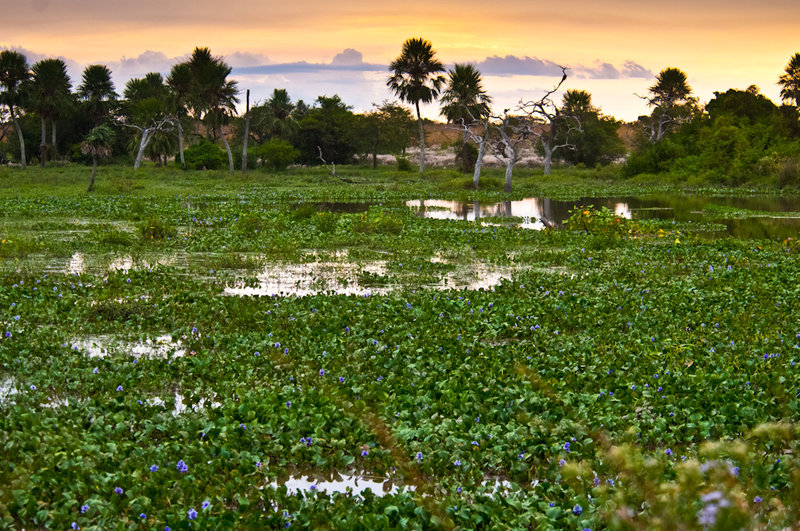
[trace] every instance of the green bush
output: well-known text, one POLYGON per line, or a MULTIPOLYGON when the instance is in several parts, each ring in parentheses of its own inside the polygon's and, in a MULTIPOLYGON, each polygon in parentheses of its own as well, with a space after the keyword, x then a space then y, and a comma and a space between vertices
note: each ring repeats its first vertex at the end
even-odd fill
POLYGON ((205 139, 201 138, 198 142, 185 150, 184 155, 187 167, 191 169, 201 169, 214 170, 223 168, 226 161, 226 154, 221 148, 205 139))
POLYGON ((397 157, 397 166, 399 171, 409 172, 413 171, 413 167, 408 159, 404 157, 397 157))
POLYGON ((300 154, 291 143, 283 139, 277 138, 272 139, 252 149, 253 155, 259 159, 264 166, 276 171, 281 171, 297 160, 300 154))

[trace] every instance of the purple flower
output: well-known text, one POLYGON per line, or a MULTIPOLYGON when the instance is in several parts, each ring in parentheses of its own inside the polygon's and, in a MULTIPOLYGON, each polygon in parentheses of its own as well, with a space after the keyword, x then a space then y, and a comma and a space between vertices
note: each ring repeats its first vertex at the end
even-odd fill
POLYGON ((187 518, 190 520, 194 520, 197 516, 198 513, 197 512, 194 508, 190 508, 187 512, 187 518))
POLYGON ((669 456, 672 456, 673 454, 672 450, 669 448, 668 447, 665 451, 665 454, 669 456))
POLYGON ((565 443, 564 444, 563 448, 566 452, 570 452, 570 444, 571 443, 567 442, 565 443))
POLYGON ((423 458, 423 456, 422 452, 418 452, 415 457, 415 458, 417 461, 418 462, 422 462, 423 458))
POLYGON ((36 390, 36 386, 34 385, 30 385, 30 389, 34 391, 36 390))
POLYGON ((364 450, 361 452, 361 456, 364 457, 368 456, 369 454, 368 450, 364 450))
POLYGON ((77 523, 73 521, 71 524, 71 529, 76 530, 80 529, 80 528, 77 523))
POLYGON ((159 468, 157 465, 153 464, 150 468, 149 470, 152 472, 157 472, 159 468))
POLYGON ((761 497, 760 496, 756 496, 753 501, 755 503, 761 503, 763 501, 761 497))
POLYGON ((345 379, 344 377, 339 377, 338 381, 340 382, 338 383, 344 383, 345 379))
POLYGON ((121 495, 123 494, 123 490, 121 487, 117 486, 118 487, 115 487, 114 491, 116 494, 121 495))
POLYGON ((184 473, 188 472, 188 467, 183 460, 179 460, 176 464, 176 468, 180 473, 184 473))
POLYGON ((142 519, 146 519, 147 515, 144 513, 140 513, 139 517, 142 519))
POLYGON ((460 460, 457 460, 454 462, 454 466, 461 466, 461 464, 462 464, 460 460))
POLYGON ((582 514, 583 510, 583 508, 579 505, 576 504, 572 509, 574 514, 578 516, 579 516, 582 514))
POLYGON ((319 375, 324 377, 325 373, 324 369, 320 369, 319 371, 319 375))
POLYGON ((289 408, 291 408, 292 403, 291 401, 287 401, 286 403, 286 407, 289 408))
POLYGON ((80 510, 81 514, 84 514, 89 511, 90 507, 88 504, 85 504, 81 506, 80 510))
POLYGON ((120 385, 118 385, 116 389, 116 391, 121 392, 123 391, 123 387, 120 385))
POLYGON ((258 468, 261 468, 262 467, 262 463, 260 461, 258 462, 257 462, 255 466, 258 468))
POLYGON ((211 505, 209 501, 204 501, 201 506, 202 509, 204 510, 208 508, 211 505))

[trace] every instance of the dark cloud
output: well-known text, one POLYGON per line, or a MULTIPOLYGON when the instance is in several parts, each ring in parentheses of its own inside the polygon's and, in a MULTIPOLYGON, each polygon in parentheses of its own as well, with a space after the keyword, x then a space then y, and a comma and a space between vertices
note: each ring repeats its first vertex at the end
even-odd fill
MULTIPOLYGON (((489 76, 508 76, 517 75, 540 76, 549 76, 556 77, 561 75, 561 65, 551 60, 528 57, 529 56, 520 57, 512 55, 507 55, 503 57, 497 56, 488 57, 475 65, 483 74, 489 76)), ((563 65, 568 68, 571 74, 581 78, 600 79, 609 79, 653 77, 653 73, 648 69, 632 61, 626 61, 620 68, 609 63, 598 61, 591 65, 563 65)))
POLYGON ((364 63, 362 53, 352 48, 348 48, 335 55, 330 63, 311 63, 304 61, 284 63, 234 67, 233 75, 257 75, 290 74, 323 72, 344 71, 358 72, 381 71, 386 71, 388 66, 380 64, 364 63))

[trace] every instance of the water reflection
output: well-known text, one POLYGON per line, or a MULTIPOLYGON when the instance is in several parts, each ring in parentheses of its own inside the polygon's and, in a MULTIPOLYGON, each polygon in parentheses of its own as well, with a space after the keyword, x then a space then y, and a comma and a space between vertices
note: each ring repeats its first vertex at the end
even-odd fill
POLYGON ((186 349, 182 347, 180 341, 174 341, 170 335, 164 335, 142 341, 130 342, 119 341, 110 336, 95 336, 87 338, 77 338, 70 343, 72 349, 83 351, 90 358, 103 358, 117 352, 136 358, 178 358, 186 355, 186 349))
MULTIPOLYGON (((394 478, 388 478, 380 476, 341 474, 335 472, 331 474, 297 474, 270 482, 268 486, 276 488, 280 485, 285 485, 290 496, 300 492, 308 493, 321 492, 331 496, 335 493, 341 494, 362 495, 368 488, 375 496, 393 495, 403 490, 410 491, 416 490, 415 486, 397 482, 394 478)), ((538 481, 525 485, 515 485, 506 480, 494 477, 486 477, 477 488, 477 492, 490 496, 496 493, 505 494, 523 488, 535 487, 538 481)))
POLYGON ((491 203, 441 200, 435 199, 407 201, 406 205, 416 210, 419 216, 427 218, 478 221, 486 217, 511 217, 523 219, 515 225, 524 228, 538 230, 548 227, 559 227, 570 215, 570 211, 578 207, 592 205, 596 208, 606 207, 618 216, 628 219, 647 220, 651 219, 672 220, 679 222, 714 222, 725 226, 725 231, 709 234, 713 236, 731 236, 747 239, 757 238, 778 239, 797 237, 800 232, 800 217, 786 217, 778 214, 800 211, 800 197, 718 197, 669 194, 642 197, 586 197, 573 201, 560 201, 545 197, 531 197, 520 200, 491 203), (743 212, 736 216, 724 215, 732 213, 733 209, 756 212, 743 212))

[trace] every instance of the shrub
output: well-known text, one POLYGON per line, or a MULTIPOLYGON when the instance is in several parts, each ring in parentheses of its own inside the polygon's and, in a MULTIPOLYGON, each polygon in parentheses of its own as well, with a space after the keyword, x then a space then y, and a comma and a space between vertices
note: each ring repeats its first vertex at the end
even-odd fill
POLYGON ((203 169, 214 170, 223 168, 225 164, 227 156, 221 148, 205 139, 201 138, 198 142, 185 150, 184 155, 187 167, 193 169, 203 169))
POLYGON ((413 167, 408 159, 404 157, 397 157, 397 166, 399 171, 409 172, 413 171, 413 167))
POLYGON ((291 143, 283 139, 277 138, 272 139, 255 147, 252 151, 254 156, 261 160, 263 165, 276 171, 281 171, 297 160, 300 154, 291 143))

